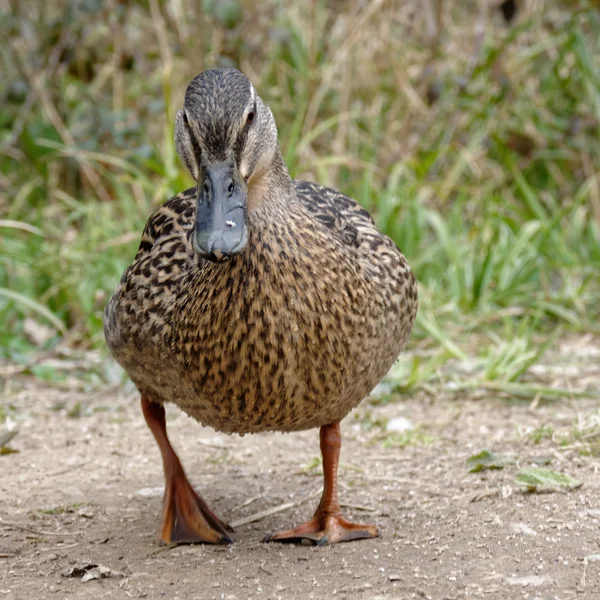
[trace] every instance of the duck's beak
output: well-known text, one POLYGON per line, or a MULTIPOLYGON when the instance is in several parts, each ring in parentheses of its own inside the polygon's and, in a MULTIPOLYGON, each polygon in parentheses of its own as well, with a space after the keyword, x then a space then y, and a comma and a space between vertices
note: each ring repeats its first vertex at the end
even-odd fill
POLYGON ((224 260, 243 251, 248 241, 247 216, 247 185, 232 162, 221 162, 204 167, 199 181, 196 214, 196 226, 193 238, 193 248, 201 257, 214 262, 224 260))

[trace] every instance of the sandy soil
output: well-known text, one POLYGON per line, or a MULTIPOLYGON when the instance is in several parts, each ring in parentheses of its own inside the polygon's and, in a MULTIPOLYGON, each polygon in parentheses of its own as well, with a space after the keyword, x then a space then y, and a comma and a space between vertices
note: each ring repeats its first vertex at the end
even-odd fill
POLYGON ((320 488, 317 431, 286 435, 224 436, 199 426, 173 407, 168 409, 169 432, 192 481, 216 511, 231 523, 257 520, 236 526, 236 543, 228 547, 194 546, 160 547, 157 542, 163 480, 159 453, 139 411, 137 395, 126 389, 90 393, 61 391, 26 380, 11 381, 2 400, 16 407, 13 418, 20 432, 8 445, 19 452, 0 457, 0 600, 30 600, 44 598, 248 599, 253 598, 421 598, 444 599, 471 598, 600 598, 600 460, 583 454, 579 443, 559 444, 561 436, 573 435, 574 425, 600 418, 600 399, 541 404, 536 407, 492 397, 472 401, 440 394, 419 396, 381 406, 364 403, 343 424, 344 441, 341 472, 342 501, 350 518, 377 523, 383 534, 377 539, 319 548, 261 543, 265 533, 296 524, 312 515, 320 488), (513 481, 519 467, 550 460, 550 467, 583 481, 582 488, 564 492, 524 493, 513 481), (378 423, 403 416, 427 435, 404 447, 389 447, 389 437, 378 423), (469 473, 465 459, 485 448, 513 456, 516 462, 500 470, 469 473), (553 436, 534 444, 530 432, 544 424, 553 428, 553 436), (266 509, 278 510, 259 518, 266 509))

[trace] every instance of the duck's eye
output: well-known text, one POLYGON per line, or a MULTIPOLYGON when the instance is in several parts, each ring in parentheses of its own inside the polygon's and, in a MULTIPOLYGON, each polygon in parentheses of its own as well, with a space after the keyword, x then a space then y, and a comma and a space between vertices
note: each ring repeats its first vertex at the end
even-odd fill
POLYGON ((184 111, 183 116, 184 125, 189 126, 189 121, 186 113, 184 111))
POLYGON ((248 113, 247 118, 247 124, 251 124, 254 120, 255 119, 255 115, 254 111, 252 111, 248 113))

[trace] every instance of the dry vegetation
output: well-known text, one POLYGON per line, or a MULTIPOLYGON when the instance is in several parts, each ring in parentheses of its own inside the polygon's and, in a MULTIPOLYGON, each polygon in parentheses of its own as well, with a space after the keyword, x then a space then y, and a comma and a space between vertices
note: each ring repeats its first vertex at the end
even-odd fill
POLYGON ((172 137, 173 115, 189 79, 207 66, 234 65, 245 71, 274 110, 285 155, 293 175, 338 187, 372 210, 381 228, 401 245, 420 281, 421 307, 411 352, 390 379, 396 391, 409 391, 450 381, 459 390, 486 389, 532 399, 590 392, 579 380, 558 388, 552 378, 532 369, 565 333, 599 333, 600 193, 598 174, 600 103, 600 15, 588 2, 527 2, 509 24, 491 2, 446 2, 438 15, 435 2, 395 1, 252 2, 243 0, 158 2, 58 0, 26 3, 2 0, 0 26, 4 82, 0 112, 0 317, 0 350, 8 372, 25 371, 60 385, 73 385, 68 372, 91 384, 120 381, 121 375, 86 351, 102 348, 101 317, 104 302, 133 254, 144 222, 152 208, 191 183, 175 155, 172 137))
POLYGON ((600 584, 598 544, 600 425, 600 136, 600 15, 593 1, 527 0, 508 23, 494 1, 327 0, 299 2, 271 0, 0 0, 0 387, 0 595, 10 600, 46 597, 253 598, 593 598, 600 584), (320 470, 315 433, 233 439, 199 427, 178 413, 170 414, 170 433, 192 477, 221 514, 238 523, 238 544, 226 550, 210 547, 154 548, 162 481, 156 448, 134 402, 135 392, 105 351, 101 329, 103 305, 135 252, 143 226, 153 208, 192 183, 175 154, 172 120, 190 78, 211 66, 237 66, 249 76, 276 116, 283 152, 293 175, 333 186, 358 199, 405 252, 420 282, 420 313, 408 350, 373 396, 344 421, 343 482, 347 511, 381 525, 381 539, 325 549, 283 548, 257 543, 264 533, 306 517, 320 470))

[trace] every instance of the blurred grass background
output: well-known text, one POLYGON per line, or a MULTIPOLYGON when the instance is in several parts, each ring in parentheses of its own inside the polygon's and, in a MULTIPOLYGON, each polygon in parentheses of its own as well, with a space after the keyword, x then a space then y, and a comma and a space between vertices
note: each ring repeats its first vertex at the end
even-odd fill
POLYGON ((97 384, 121 378, 105 366, 101 318, 104 305, 136 250, 144 223, 155 206, 192 184, 173 150, 173 120, 189 79, 205 68, 232 65, 244 71, 273 110, 280 130, 280 142, 292 175, 336 187, 372 211, 381 229, 401 246, 420 282, 420 314, 408 352, 390 378, 395 389, 408 392, 450 382, 458 390, 481 388, 524 398, 555 397, 569 393, 532 374, 531 369, 566 335, 600 334, 600 14, 594 2, 522 1, 511 20, 495 1, 343 0, 279 1, 221 0, 29 0, 0 0, 2 71, 0 101, 0 360, 60 385, 66 372, 40 358, 101 356, 81 363, 80 379, 97 384))

